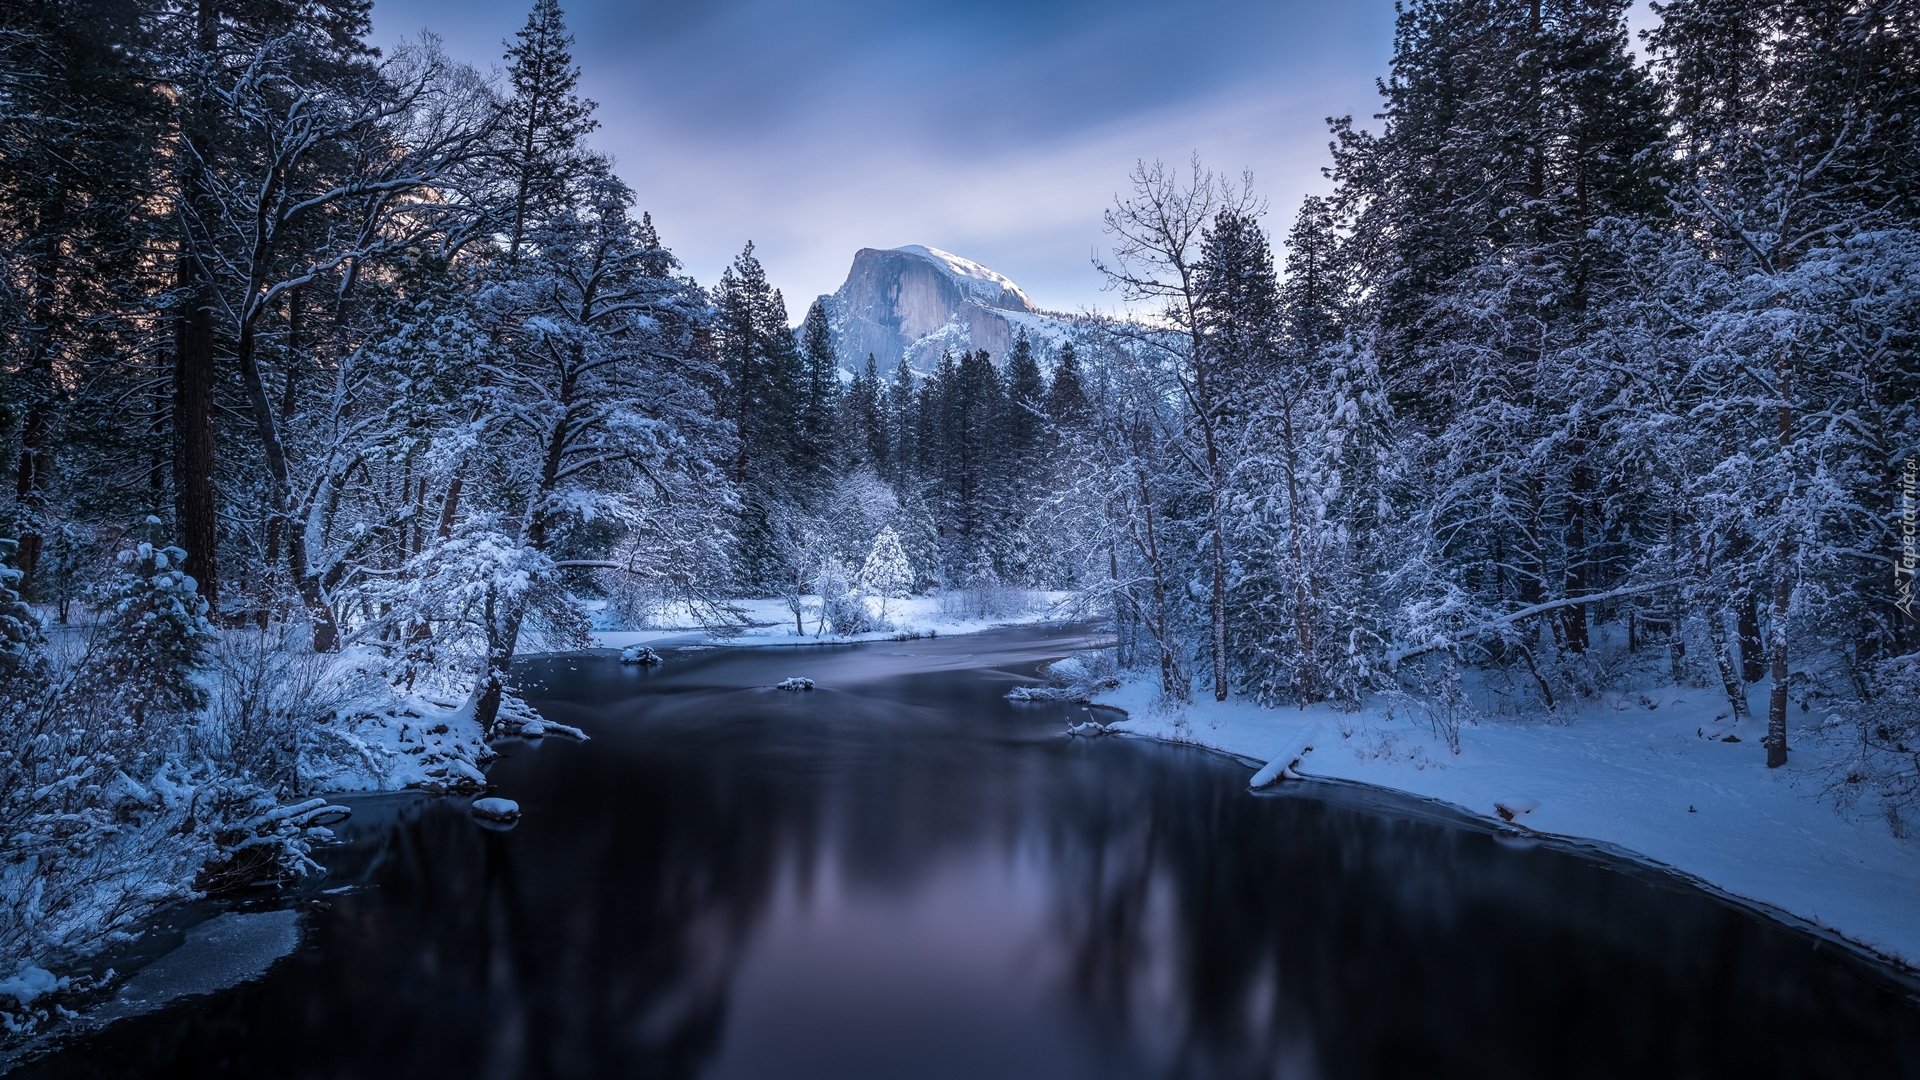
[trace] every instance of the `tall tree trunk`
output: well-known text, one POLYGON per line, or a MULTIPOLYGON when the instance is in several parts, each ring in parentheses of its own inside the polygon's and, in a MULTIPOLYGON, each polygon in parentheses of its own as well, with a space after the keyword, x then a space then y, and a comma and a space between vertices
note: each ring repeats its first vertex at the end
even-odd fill
MULTIPOLYGON (((1576 463, 1570 471, 1571 509, 1566 545, 1566 563, 1563 584, 1565 597, 1572 598, 1585 595, 1592 584, 1587 580, 1587 516, 1592 484, 1584 465, 1576 463)), ((1562 629, 1566 647, 1572 653, 1585 653, 1590 641, 1587 604, 1573 604, 1561 610, 1562 629)), ((1582 444, 1576 442, 1573 454, 1583 454, 1582 444)))
POLYGON ((1743 680, 1748 683, 1758 683, 1766 675, 1766 659, 1758 615, 1758 597, 1750 587, 1744 588, 1736 601, 1737 629, 1743 680))
POLYGON ((43 203, 36 228, 44 246, 34 268, 28 309, 30 342, 23 375, 30 388, 31 403, 23 420, 17 479, 17 501, 27 513, 18 541, 15 564, 22 573, 21 588, 30 587, 43 544, 38 516, 46 510, 46 496, 51 484, 56 448, 54 429, 58 389, 54 373, 54 324, 57 314, 60 270, 61 234, 66 215, 64 191, 43 203))
MULTIPOLYGON (((215 415, 214 295, 195 230, 196 222, 212 220, 213 212, 204 162, 211 156, 208 133, 214 100, 203 73, 184 114, 179 201, 180 228, 177 279, 181 306, 174 316, 173 478, 176 537, 187 553, 182 569, 195 580, 210 609, 218 606, 217 523, 213 476, 216 458, 215 415)), ((218 43, 219 13, 216 0, 198 0, 195 45, 200 61, 211 64, 218 43)))
MULTIPOLYGON (((1787 624, 1792 588, 1789 566, 1791 551, 1787 528, 1781 522, 1775 551, 1772 608, 1769 630, 1772 657, 1768 723, 1765 739, 1767 767, 1776 768, 1786 764, 1788 757, 1786 722, 1789 674, 1787 624)), ((1776 384, 1780 398, 1778 409, 1778 433, 1779 451, 1783 457, 1792 453, 1792 410, 1789 396, 1792 371, 1789 353, 1783 348, 1776 364, 1776 384)), ((1784 508, 1791 493, 1782 491, 1781 500, 1784 508)))
POLYGON ((197 582, 200 593, 212 608, 218 604, 216 503, 213 482, 216 454, 214 423, 215 368, 212 299, 207 283, 201 278, 196 257, 190 250, 180 256, 179 276, 184 308, 175 316, 173 423, 173 476, 175 527, 178 542, 187 552, 183 568, 197 582))

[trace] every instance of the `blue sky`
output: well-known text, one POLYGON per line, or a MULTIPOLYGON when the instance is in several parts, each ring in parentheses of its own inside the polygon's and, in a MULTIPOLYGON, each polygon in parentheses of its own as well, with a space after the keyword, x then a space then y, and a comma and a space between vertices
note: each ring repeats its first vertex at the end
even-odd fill
MULTIPOLYGON (((1129 0, 912 2, 760 0, 576 0, 566 7, 585 92, 601 105, 594 146, 609 154, 694 276, 708 284, 749 238, 798 319, 812 296, 837 288, 857 247, 921 243, 950 250, 1008 274, 1044 306, 1064 310, 1114 306, 1088 261, 1103 240, 1099 217, 1137 158, 1183 162, 1196 150, 1211 167, 1236 174, 1248 168, 1271 205, 1269 231, 1283 232, 1301 195, 1326 189, 1326 116, 1375 112, 1375 82, 1390 58, 1392 0, 1151 3, 1129 0)), ((502 42, 525 21, 526 0, 375 0, 376 40, 385 45, 430 28, 456 56, 485 69, 501 65, 502 42)))

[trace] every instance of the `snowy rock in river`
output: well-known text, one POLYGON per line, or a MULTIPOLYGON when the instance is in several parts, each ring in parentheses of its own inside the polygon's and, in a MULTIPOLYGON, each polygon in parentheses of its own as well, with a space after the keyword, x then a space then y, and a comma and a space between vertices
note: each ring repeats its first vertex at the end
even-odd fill
POLYGON ((1505 821, 1513 822, 1534 812, 1541 804, 1536 800, 1528 797, 1511 796, 1495 800, 1495 813, 1505 821))
POLYGON ((504 822, 517 820, 520 816, 520 809, 516 802, 503 798, 490 797, 475 800, 469 809, 474 816, 483 820, 504 822))
POLYGON ((812 691, 816 686, 811 679, 795 677, 784 680, 776 685, 777 689, 788 691, 812 691))
POLYGON ((648 647, 639 645, 631 645, 622 650, 620 662, 624 664, 637 664, 650 666, 662 663, 662 659, 658 653, 648 647))

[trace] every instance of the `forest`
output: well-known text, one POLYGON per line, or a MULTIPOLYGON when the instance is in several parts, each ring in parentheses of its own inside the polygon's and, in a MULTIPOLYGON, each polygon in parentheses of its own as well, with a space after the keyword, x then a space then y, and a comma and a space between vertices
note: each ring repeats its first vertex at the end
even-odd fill
POLYGON ((1117 666, 1172 701, 1245 697, 1276 708, 1412 693, 1447 710, 1554 714, 1644 668, 1727 694, 1727 721, 1763 720, 1766 764, 1787 762, 1789 717, 1856 747, 1833 798, 1878 800, 1896 832, 1920 805, 1920 631, 1913 614, 1920 324, 1920 6, 1909 0, 1671 0, 1637 42, 1621 0, 1406 0, 1374 118, 1332 118, 1326 189, 1274 220, 1252 177, 1148 162, 1116 181, 1100 260, 1115 308, 1074 316, 1069 341, 950 353, 929 373, 890 357, 837 355, 826 309, 792 312, 748 244, 711 286, 689 277, 671 250, 671 208, 644 206, 591 144, 595 124, 558 0, 536 0, 494 74, 452 60, 432 37, 376 51, 367 0, 39 0, 7 4, 0 24, 0 722, 0 965, 100 947, 162 902, 303 872, 336 809, 321 796, 350 761, 381 771, 366 724, 397 730, 428 791, 484 784, 485 740, 541 723, 510 681, 516 654, 587 647, 590 629, 638 626, 666 607, 737 626, 742 598, 786 598, 796 634, 825 638, 885 630, 888 598, 951 593, 985 610, 1040 589, 1067 596, 1057 614, 1109 627, 1117 666))

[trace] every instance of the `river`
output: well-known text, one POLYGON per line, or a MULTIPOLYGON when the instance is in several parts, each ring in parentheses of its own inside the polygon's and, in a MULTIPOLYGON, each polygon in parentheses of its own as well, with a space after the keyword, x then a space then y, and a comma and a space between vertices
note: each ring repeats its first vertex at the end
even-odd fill
POLYGON ((530 661, 518 677, 546 714, 590 733, 592 742, 507 743, 489 778, 525 815, 510 831, 479 826, 459 799, 365 797, 326 858, 328 877, 278 905, 300 911, 300 946, 255 981, 117 1022, 15 1072, 18 1077, 561 1078, 868 1078, 1920 1076, 1920 1013, 1909 985, 1833 945, 1653 872, 1525 840, 1422 802, 1351 786, 1304 782, 1253 795, 1247 766, 1198 749, 1128 739, 1063 737, 1080 706, 1007 703, 1005 691, 1080 640, 1065 630, 1016 629, 974 636, 841 647, 669 650, 661 668, 624 667, 604 657, 530 661), (787 675, 815 679, 809 694, 772 690, 787 675))

